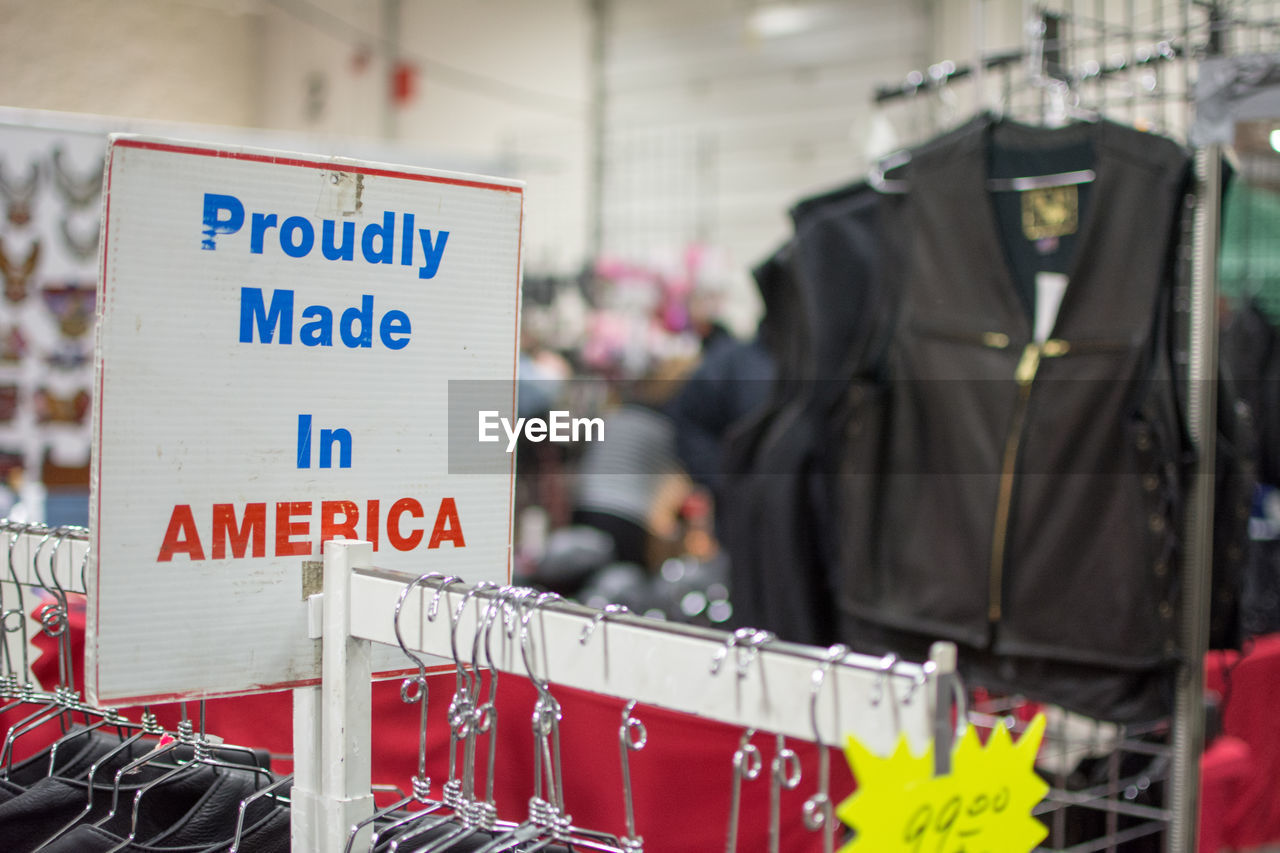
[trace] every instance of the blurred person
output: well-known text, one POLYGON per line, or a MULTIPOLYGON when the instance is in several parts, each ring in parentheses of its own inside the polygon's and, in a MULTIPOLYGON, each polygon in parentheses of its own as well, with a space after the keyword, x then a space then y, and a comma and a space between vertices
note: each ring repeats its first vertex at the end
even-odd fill
POLYGON ((660 364, 626 394, 622 403, 604 414, 604 440, 587 444, 579 461, 573 522, 602 530, 613 539, 617 560, 636 564, 653 571, 678 537, 678 516, 692 485, 676 453, 676 427, 663 408, 688 368, 687 362, 675 361, 660 364))

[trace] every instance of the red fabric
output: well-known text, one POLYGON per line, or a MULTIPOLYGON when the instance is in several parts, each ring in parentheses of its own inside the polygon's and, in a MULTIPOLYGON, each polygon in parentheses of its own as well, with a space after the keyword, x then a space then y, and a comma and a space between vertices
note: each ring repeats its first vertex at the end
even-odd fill
POLYGON ((1280 633, 1257 639, 1247 653, 1231 667, 1217 661, 1210 667, 1216 672, 1212 679, 1220 684, 1224 734, 1242 740, 1250 749, 1253 769, 1237 794, 1227 806, 1228 841, 1233 848, 1248 849, 1280 840, 1280 729, 1280 716, 1276 708, 1277 687, 1280 683, 1280 633))
MULTIPOLYGON (((706 720, 639 705, 632 714, 647 726, 648 745, 629 755, 637 832, 654 851, 708 851, 724 849, 730 809, 733 758, 742 731, 706 720)), ((620 835, 626 832, 618 735, 625 702, 556 686, 552 692, 562 705, 561 742, 566 809, 577 825, 620 835)), ((531 719, 537 691, 524 679, 504 674, 499 679, 498 748, 495 795, 501 817, 522 821, 533 789, 534 743, 531 719)), ((207 701, 206 728, 230 743, 267 749, 279 757, 292 754, 292 695, 288 692, 207 701)), ((407 791, 417 768, 419 708, 400 701, 400 681, 373 684, 373 774, 375 783, 391 784, 407 791)), ((821 834, 807 831, 802 824, 802 804, 815 790, 820 752, 808 742, 787 741, 801 759, 802 781, 796 790, 782 793, 781 849, 793 853, 816 853, 821 850, 821 834)), ((765 768, 758 779, 743 784, 738 852, 766 851, 769 820, 769 763, 775 752, 775 737, 758 733, 753 741, 761 751, 765 768)), ((432 796, 438 797, 448 776, 449 733, 446 716, 455 685, 452 673, 429 679, 427 774, 433 781, 432 796)), ((42 635, 34 641, 43 653, 32 665, 42 684, 56 684, 58 670, 53 640, 42 635)), ((77 688, 83 685, 84 608, 72 607, 72 657, 77 688)), ((831 751, 831 793, 836 804, 853 791, 853 782, 843 756, 831 751)), ((59 734, 57 726, 48 727, 21 741, 21 753, 36 752, 59 734)), ((177 705, 152 707, 165 725, 175 726, 180 716, 177 705)), ((289 773, 290 761, 277 759, 272 766, 279 772, 289 773)), ((478 766, 484 769, 488 741, 481 741, 478 766)), ((15 714, 0 716, 0 731, 7 730, 15 714)), ((136 721, 139 709, 125 709, 126 716, 136 721)))
POLYGON ((1234 848, 1233 833, 1228 816, 1230 809, 1255 773, 1250 747, 1241 739, 1225 736, 1217 739, 1203 756, 1200 763, 1202 780, 1199 818, 1198 853, 1216 853, 1234 848))

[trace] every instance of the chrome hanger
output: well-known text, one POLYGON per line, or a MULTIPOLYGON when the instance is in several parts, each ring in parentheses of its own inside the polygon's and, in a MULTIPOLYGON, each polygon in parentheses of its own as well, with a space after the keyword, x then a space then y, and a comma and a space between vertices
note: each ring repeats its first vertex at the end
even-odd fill
MULTIPOLYGON (((624 604, 607 604, 603 609, 594 614, 590 622, 583 626, 579 639, 579 643, 585 646, 593 635, 598 626, 613 616, 630 614, 629 608, 624 604)), ((603 673, 605 681, 609 681, 609 666, 608 639, 607 632, 602 635, 603 653, 603 673)))
MULTIPOLYGON (((14 551, 20 536, 37 530, 48 529, 41 526, 6 521, 6 529, 9 533, 7 556, 7 567, 18 602, 17 607, 5 610, 1 618, 5 634, 19 633, 19 642, 22 665, 21 675, 14 670, 6 674, 7 686, 5 693, 13 701, 0 708, 0 714, 10 711, 24 703, 37 702, 45 697, 38 695, 32 680, 29 653, 29 639, 26 622, 27 616, 23 589, 25 585, 18 575, 14 560, 14 551)), ((6 636, 6 650, 9 642, 6 636)))
MULTIPOLYGON (((1008 178, 988 178, 984 183, 989 192, 1021 192, 1031 190, 1081 185, 1093 182, 1096 178, 1095 170, 1078 170, 1042 175, 1008 178)), ((873 165, 869 171, 867 181, 871 188, 882 194, 906 194, 912 186, 908 180, 887 178, 887 173, 911 163, 912 153, 908 149, 889 154, 873 165)))
MULTIPOLYGON (((220 759, 213 752, 204 731, 205 703, 200 701, 200 730, 198 734, 187 716, 185 702, 181 703, 182 719, 178 725, 178 739, 130 763, 115 775, 115 787, 113 791, 113 806, 111 814, 94 824, 101 827, 115 815, 120 783, 125 774, 154 761, 164 754, 189 746, 192 752, 192 759, 169 769, 154 779, 143 784, 134 794, 131 809, 130 834, 105 853, 119 853, 136 841, 143 800, 148 792, 181 775, 203 767, 242 771, 252 773, 256 781, 264 780, 264 787, 274 782, 269 771, 255 763, 245 764, 220 759)), ((238 752, 241 748, 218 745, 220 751, 234 750, 238 752)), ((252 755, 252 750, 243 750, 252 755)))
POLYGON ((47 581, 40 569, 41 555, 51 539, 55 540, 51 562, 56 559, 57 551, 67 536, 84 529, 67 526, 54 529, 44 528, 44 536, 33 550, 31 556, 33 574, 37 583, 55 599, 40 608, 37 614, 45 634, 55 639, 58 645, 59 683, 52 692, 44 694, 39 701, 44 707, 9 729, 0 756, 0 762, 3 766, 3 775, 7 777, 11 770, 17 739, 56 720, 61 727, 63 736, 67 733, 70 714, 77 710, 93 711, 80 702, 71 681, 71 660, 67 598, 52 569, 53 583, 47 581))
POLYGON ((629 763, 629 753, 643 749, 647 743, 647 731, 643 723, 632 715, 638 700, 633 699, 626 706, 622 714, 622 723, 619 730, 619 744, 623 783, 624 802, 627 836, 621 840, 621 846, 624 853, 643 853, 643 840, 636 832, 632 786, 629 763))
MULTIPOLYGON (((744 733, 733 759, 734 777, 729 824, 727 832, 726 851, 732 853, 736 852, 742 781, 756 780, 762 769, 763 763, 759 749, 749 742, 755 733, 755 729, 749 729, 744 733)), ((736 685, 748 676, 751 663, 755 660, 761 647, 777 639, 772 632, 744 626, 736 630, 714 654, 710 669, 711 675, 717 675, 732 651, 736 655, 736 685)))
POLYGON ((736 853, 739 817, 741 808, 741 786, 744 781, 751 781, 758 778, 763 768, 763 762, 759 748, 750 742, 755 733, 755 729, 747 729, 742 736, 733 757, 733 783, 730 814, 727 832, 726 853, 736 853))
POLYGON ((239 853, 245 828, 245 820, 248 809, 254 802, 269 796, 287 805, 290 801, 288 797, 282 797, 276 792, 280 789, 290 787, 295 777, 291 774, 255 792, 242 800, 239 806, 235 832, 231 844, 226 853, 239 853))
POLYGON ((798 755, 788 746, 783 735, 777 733, 775 754, 771 762, 770 811, 769 832, 769 853, 780 853, 781 819, 781 790, 795 790, 801 780, 801 769, 798 755))
POLYGON ((540 850, 552 843, 565 839, 572 825, 569 816, 563 813, 563 792, 560 774, 559 724, 561 717, 560 705, 551 693, 547 681, 539 677, 530 652, 532 644, 531 620, 534 614, 547 603, 561 598, 557 593, 540 593, 531 603, 527 598, 520 601, 520 649, 527 676, 538 694, 532 717, 535 740, 534 773, 534 792, 529 801, 529 813, 527 819, 504 835, 497 837, 480 849, 477 853, 502 853, 531 841, 527 851, 540 850))
POLYGON ((112 724, 123 727, 136 728, 136 733, 125 740, 118 746, 94 762, 86 776, 86 802, 82 811, 54 832, 35 849, 37 853, 85 821, 92 812, 94 802, 95 782, 99 770, 110 765, 123 755, 129 755, 135 745, 148 736, 158 738, 164 736, 166 732, 148 706, 143 706, 140 723, 133 723, 123 718, 112 724))
MULTIPOLYGON (((473 827, 470 821, 474 813, 470 806, 474 799, 474 760, 477 716, 478 680, 475 670, 479 663, 472 658, 473 670, 469 675, 458 651, 457 629, 468 603, 483 590, 498 589, 496 584, 482 582, 467 590, 457 608, 449 610, 451 651, 456 672, 456 690, 449 709, 450 731, 449 778, 444 787, 444 802, 453 814, 414 822, 402 827, 390 842, 389 853, 399 853, 401 846, 452 820, 459 825, 443 836, 430 842, 420 853, 441 849, 470 834, 473 827), (458 748, 463 750, 462 759, 458 759, 458 748)), ((481 627, 478 620, 476 631, 478 637, 481 627)))
MULTIPOLYGON (((819 751, 818 777, 817 792, 806 800, 803 807, 804 826, 810 831, 822 831, 823 853, 834 853, 835 843, 834 805, 830 796, 830 750, 825 744, 819 727, 817 710, 819 698, 829 670, 836 663, 848 655, 850 649, 841 643, 829 648, 822 662, 813 673, 810 696, 810 719, 814 740, 819 751)), ((832 693, 833 705, 833 718, 838 726, 840 718, 838 693, 833 687, 832 693)))
MULTIPOLYGON (((490 644, 492 629, 500 611, 512 601, 518 602, 534 594, 532 590, 504 588, 481 584, 473 592, 486 588, 491 590, 489 604, 478 617, 472 644, 473 692, 470 698, 472 716, 470 737, 467 742, 464 771, 464 785, 459 812, 462 822, 458 829, 431 842, 415 853, 444 853, 465 839, 482 831, 490 832, 499 827, 494 798, 494 764, 496 745, 496 692, 498 671, 494 663, 490 644), (478 738, 483 734, 489 734, 489 762, 485 796, 482 800, 475 797, 475 769, 478 738), (488 701, 479 703, 479 670, 482 638, 490 673, 490 691, 488 701)), ((504 822, 504 829, 516 829, 518 824, 504 822)))
MULTIPOLYGON (((433 803, 429 796, 432 781, 426 775, 427 720, 428 696, 427 663, 409 648, 404 640, 401 627, 401 613, 408 595, 416 588, 434 580, 449 584, 462 581, 456 576, 446 576, 436 571, 422 575, 407 584, 398 596, 393 616, 393 629, 400 649, 417 666, 418 676, 402 680, 400 692, 402 703, 420 705, 419 745, 417 774, 411 779, 412 795, 381 810, 354 825, 348 835, 345 853, 352 853, 355 839, 364 828, 413 803, 422 805, 433 811, 443 803, 433 803)), ((396 821, 373 833, 367 849, 373 851, 385 834, 411 819, 412 815, 396 821)), ((438 604, 439 588, 432 603, 432 614, 438 604)))

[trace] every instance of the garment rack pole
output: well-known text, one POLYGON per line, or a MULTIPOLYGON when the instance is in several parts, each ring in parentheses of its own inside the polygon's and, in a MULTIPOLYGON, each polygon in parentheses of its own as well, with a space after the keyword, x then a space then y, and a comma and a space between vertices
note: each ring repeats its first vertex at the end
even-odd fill
MULTIPOLYGON (((950 755, 956 696, 962 693, 954 672, 954 645, 937 644, 929 661, 916 663, 845 653, 824 677, 821 701, 811 702, 812 687, 830 652, 775 640, 746 628, 734 634, 599 610, 556 600, 526 611, 529 628, 511 633, 495 628, 491 636, 494 666, 501 672, 528 675, 526 651, 538 678, 552 687, 570 687, 695 715, 723 723, 838 746, 851 734, 871 749, 887 755, 902 734, 917 753, 931 741, 939 753, 950 755)), ((335 540, 324 544, 324 594, 310 598, 313 627, 323 628, 322 687, 295 690, 295 759, 303 779, 295 774, 295 791, 301 787, 306 807, 294 814, 294 851, 342 853, 350 827, 373 813, 368 757, 371 737, 370 643, 397 645, 395 607, 414 577, 375 569, 370 543, 335 540)), ((496 590, 422 580, 405 595, 400 611, 401 636, 408 650, 441 658, 435 671, 451 671, 455 631, 460 661, 469 663, 474 634, 496 590)))
POLYGON ((1207 653, 1209 628, 1208 607, 1211 590, 1216 439, 1218 329, 1216 271, 1218 262, 1221 186, 1221 146, 1214 144, 1196 150, 1197 189, 1192 252, 1190 345, 1188 377, 1188 426, 1198 455, 1192 491, 1183 527, 1185 534, 1182 571, 1183 585, 1181 645, 1184 658, 1176 686, 1173 734, 1173 763, 1168 797, 1172 808, 1169 853, 1193 853, 1197 836, 1199 789, 1199 763, 1205 740, 1203 661, 1207 653))

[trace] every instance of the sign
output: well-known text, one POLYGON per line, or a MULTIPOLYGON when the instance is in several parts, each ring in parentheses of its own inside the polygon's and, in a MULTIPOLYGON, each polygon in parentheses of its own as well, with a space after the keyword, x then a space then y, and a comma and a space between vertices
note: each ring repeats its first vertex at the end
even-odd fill
MULTIPOLYGON (((94 701, 117 704, 251 692, 312 683, 319 677, 319 642, 307 638, 303 572, 321 558, 321 541, 340 537, 371 540, 379 568, 462 575, 467 581, 509 581, 513 467, 496 474, 449 472, 449 382, 461 381, 502 391, 484 407, 514 417, 523 189, 515 182, 336 159, 119 136, 109 146, 99 289, 90 524, 92 544, 86 662, 88 693, 94 701)), ((404 669, 403 655, 387 650, 374 669, 404 669)))
POLYGON ((1024 853, 1033 849, 1047 834, 1046 827, 1032 816, 1032 810, 1048 792, 1048 787, 1032 770, 1045 727, 1044 715, 1037 715, 1015 746, 1005 726, 996 726, 984 748, 971 724, 954 748, 950 774, 935 776, 932 747, 921 757, 912 756, 903 735, 891 756, 880 759, 850 736, 845 753, 859 788, 836 808, 837 817, 856 831, 856 837, 839 853, 862 853, 866 851, 903 851, 907 853, 1024 853))

